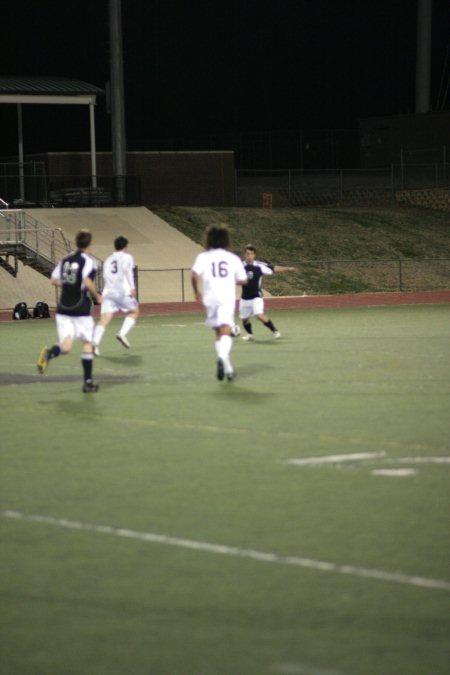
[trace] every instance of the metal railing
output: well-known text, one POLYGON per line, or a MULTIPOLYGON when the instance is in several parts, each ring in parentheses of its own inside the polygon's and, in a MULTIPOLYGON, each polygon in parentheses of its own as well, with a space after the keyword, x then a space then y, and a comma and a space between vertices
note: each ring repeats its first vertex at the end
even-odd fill
POLYGON ((92 187, 92 175, 68 175, 26 174, 21 177, 17 171, 11 168, 8 172, 0 173, 0 191, 10 203, 16 206, 75 207, 126 206, 141 205, 141 180, 139 176, 96 176, 96 186, 92 187), (20 198, 20 179, 23 181, 25 203, 20 198))
POLYGON ((8 243, 16 245, 21 244, 25 245, 37 254, 45 258, 50 262, 56 264, 56 261, 65 255, 71 250, 69 241, 60 228, 51 228, 47 226, 20 209, 10 209, 6 211, 0 209, 0 240, 4 245, 8 243))
MULTIPOLYGON (((10 251, 9 255, 16 255, 17 247, 21 246, 25 248, 30 259, 40 260, 48 263, 49 266, 54 267, 58 261, 76 248, 75 244, 68 239, 60 227, 52 228, 33 217, 21 209, 0 209, 0 252, 6 253, 10 251)), ((102 273, 103 261, 95 256, 91 255, 97 263, 97 284, 101 287, 103 282, 102 273)))

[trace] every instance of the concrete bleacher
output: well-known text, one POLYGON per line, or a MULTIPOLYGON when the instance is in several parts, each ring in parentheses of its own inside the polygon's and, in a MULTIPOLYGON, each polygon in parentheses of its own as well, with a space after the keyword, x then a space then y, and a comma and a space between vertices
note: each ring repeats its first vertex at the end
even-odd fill
MULTIPOLYGON (((202 248, 149 210, 144 207, 125 207, 123 208, 93 208, 27 209, 27 213, 52 228, 60 227, 68 238, 73 242, 77 232, 85 227, 93 233, 92 253, 103 261, 113 250, 113 240, 121 233, 130 240, 129 251, 133 255, 139 270, 139 298, 141 303, 182 301, 182 292, 181 269, 190 270, 195 257, 202 248), (158 270, 177 270, 172 272, 144 272, 149 269, 158 270)), ((26 301, 30 307, 40 300, 46 301, 51 307, 55 307, 55 290, 50 284, 49 280, 34 270, 19 263, 18 274, 16 279, 0 267, 0 309, 12 308, 18 301, 26 301)), ((191 301, 193 297, 189 281, 190 277, 189 272, 185 272, 183 280, 184 284, 184 300, 191 301)))

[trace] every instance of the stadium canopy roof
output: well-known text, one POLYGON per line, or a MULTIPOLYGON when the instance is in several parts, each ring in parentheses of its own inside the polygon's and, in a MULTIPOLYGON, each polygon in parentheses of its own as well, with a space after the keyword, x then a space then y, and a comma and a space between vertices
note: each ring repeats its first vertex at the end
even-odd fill
POLYGON ((75 100, 69 102, 75 104, 84 102, 84 97, 89 98, 89 102, 93 98, 94 104, 96 95, 104 94, 104 90, 94 85, 78 80, 60 77, 27 77, 5 76, 0 76, 0 102, 7 103, 27 102, 32 103, 38 103, 43 102, 52 104, 65 103, 65 100, 60 101, 59 99, 68 97, 75 100), (38 99, 45 98, 45 101, 37 100, 36 96, 38 99))
POLYGON ((105 93, 103 89, 91 84, 78 80, 61 77, 40 77, 0 76, 0 104, 16 104, 18 112, 18 146, 19 168, 21 180, 21 198, 24 199, 23 178, 23 155, 22 104, 79 105, 89 105, 92 186, 96 188, 96 157, 94 107, 96 102, 96 97, 105 93))

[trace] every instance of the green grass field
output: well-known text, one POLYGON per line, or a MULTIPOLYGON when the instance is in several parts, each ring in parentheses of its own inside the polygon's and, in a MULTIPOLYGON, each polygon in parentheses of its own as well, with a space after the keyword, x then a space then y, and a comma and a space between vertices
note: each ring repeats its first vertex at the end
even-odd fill
POLYGON ((130 337, 132 348, 128 353, 114 338, 118 320, 107 331, 94 369, 101 391, 88 395, 81 393, 80 347, 51 363, 47 378, 36 375, 35 363, 40 346, 56 341, 54 320, 1 323, 1 568, 1 674, 11 675, 449 675, 449 612, 450 330, 448 305, 337 310, 277 311, 271 315, 284 337, 275 342, 265 328, 255 325, 255 343, 234 340, 232 359, 238 375, 234 383, 216 381, 212 332, 204 328, 202 315, 141 317, 130 337), (312 460, 303 465, 289 460, 312 460))

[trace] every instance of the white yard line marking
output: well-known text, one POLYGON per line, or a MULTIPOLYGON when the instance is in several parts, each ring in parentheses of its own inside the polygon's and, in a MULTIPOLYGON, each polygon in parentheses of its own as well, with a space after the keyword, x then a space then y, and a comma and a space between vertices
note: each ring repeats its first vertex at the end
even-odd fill
POLYGON ((302 465, 334 464, 344 462, 364 461, 366 460, 384 458, 387 454, 383 451, 379 452, 367 452, 333 455, 302 458, 296 458, 285 461, 289 464, 302 465))
POLYGON ((413 463, 439 464, 450 464, 450 457, 443 456, 441 457, 406 457, 395 459, 391 459, 390 462, 413 463))
MULTIPOLYGON (((382 459, 384 463, 395 464, 403 464, 407 463, 422 464, 450 464, 450 457, 446 456, 420 457, 411 457, 387 458, 385 451, 379 452, 349 453, 343 454, 290 459, 283 462, 299 466, 316 466, 328 464, 336 465, 346 462, 362 462, 370 460, 378 460, 382 459)), ((400 476, 412 475, 418 472, 414 469, 389 469, 372 471, 371 474, 388 475, 396 475, 400 476)))
POLYGON ((168 535, 137 531, 105 525, 100 525, 35 514, 29 514, 12 510, 0 510, 1 517, 30 522, 36 522, 64 528, 112 535, 118 537, 168 545, 193 550, 254 560, 254 561, 287 565, 344 575, 423 588, 450 591, 450 581, 410 575, 399 572, 392 572, 349 565, 340 565, 335 563, 294 556, 284 556, 273 553, 180 538, 168 535))
POLYGON ((393 477, 406 477, 419 474, 417 470, 412 468, 394 468, 390 469, 375 469, 371 471, 371 475, 375 475, 393 477))

